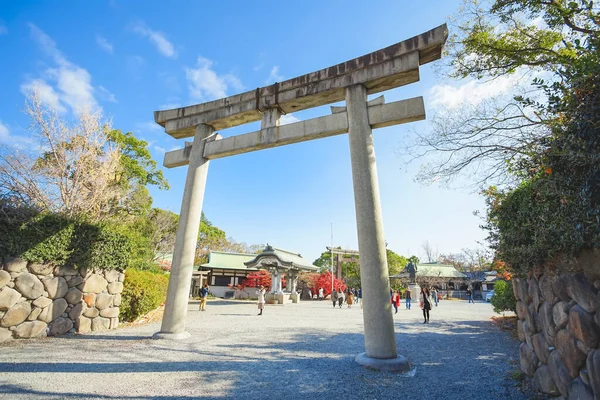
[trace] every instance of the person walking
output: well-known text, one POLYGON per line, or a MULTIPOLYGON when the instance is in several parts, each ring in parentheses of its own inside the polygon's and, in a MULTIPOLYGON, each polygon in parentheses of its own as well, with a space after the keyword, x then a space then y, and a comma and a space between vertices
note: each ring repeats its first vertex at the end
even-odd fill
POLYGON ((472 303, 474 304, 473 296, 471 288, 470 287, 466 290, 466 294, 468 298, 468 303, 472 303))
POLYGON ((392 295, 391 302, 395 310, 395 315, 398 311, 398 307, 400 304, 400 295, 397 290, 394 290, 392 295))
POLYGON ((424 287, 421 292, 421 296, 420 307, 422 308, 423 312, 424 320, 423 324, 429 323, 430 311, 432 308, 432 300, 428 288, 424 287))
POLYGON ((200 294, 200 303, 199 310, 201 311, 205 311, 205 309, 207 298, 209 291, 209 285, 207 284, 206 283, 202 289, 201 287, 200 294))
POLYGON ((342 308, 342 305, 345 299, 345 297, 344 293, 341 288, 338 288, 337 292, 337 296, 339 307, 340 308, 342 308))
POLYGON ((265 304, 265 294, 266 290, 262 284, 256 292, 258 296, 258 309, 260 310, 258 315, 262 315, 265 304))
POLYGON ((346 297, 346 301, 348 308, 351 308, 354 301, 354 294, 352 289, 349 289, 346 297))
POLYGON ((438 296, 438 292, 436 288, 434 286, 432 289, 431 295, 435 304, 436 308, 438 305, 439 300, 438 296))
POLYGON ((360 288, 358 288, 357 293, 358 291, 357 298, 357 302, 360 303, 360 307, 361 309, 363 308, 362 293, 362 289, 360 288))
POLYGON ((406 309, 410 310, 411 308, 411 299, 412 295, 410 289, 408 289, 405 291, 406 303, 406 309))
POLYGON ((333 307, 335 308, 337 304, 338 299, 338 295, 336 290, 333 290, 331 294, 331 299, 333 303, 333 307))
POLYGON ((320 287, 318 292, 318 296, 319 300, 323 300, 323 296, 324 294, 323 289, 324 288, 320 287))

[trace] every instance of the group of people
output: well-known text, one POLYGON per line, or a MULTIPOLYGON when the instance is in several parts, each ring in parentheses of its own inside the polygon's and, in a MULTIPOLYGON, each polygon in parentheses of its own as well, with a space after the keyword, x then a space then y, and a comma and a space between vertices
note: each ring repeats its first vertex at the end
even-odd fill
MULTIPOLYGON (((353 303, 360 304, 362 309, 362 288, 348 288, 344 291, 340 288, 339 288, 331 293, 331 298, 334 308, 338 305, 340 309, 345 301, 348 308, 352 308, 353 303)), ((320 297, 322 294, 323 288, 320 288, 319 291, 320 297)))

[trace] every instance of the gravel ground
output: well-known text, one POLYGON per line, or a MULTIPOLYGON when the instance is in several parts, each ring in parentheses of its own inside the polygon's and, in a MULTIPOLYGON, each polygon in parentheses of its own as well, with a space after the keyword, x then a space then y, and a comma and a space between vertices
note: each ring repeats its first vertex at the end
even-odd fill
POLYGON ((489 303, 468 304, 464 301, 445 301, 432 311, 430 324, 422 325, 422 315, 418 307, 406 311, 403 304, 394 317, 398 351, 414 364, 414 373, 410 376, 365 369, 354 362, 355 354, 364 351, 362 311, 360 307, 333 309, 329 301, 312 301, 282 306, 267 306, 263 316, 257 316, 256 304, 242 301, 208 301, 206 312, 199 312, 197 306, 191 304, 188 316, 188 330, 193 336, 183 342, 157 341, 149 337, 160 328, 160 322, 91 335, 84 335, 0 344, 0 399, 188 399, 192 398, 289 399, 341 398, 364 399, 410 398, 415 399, 530 399, 532 394, 519 392, 509 374, 518 367, 518 342, 492 324, 490 319, 494 314, 489 303))

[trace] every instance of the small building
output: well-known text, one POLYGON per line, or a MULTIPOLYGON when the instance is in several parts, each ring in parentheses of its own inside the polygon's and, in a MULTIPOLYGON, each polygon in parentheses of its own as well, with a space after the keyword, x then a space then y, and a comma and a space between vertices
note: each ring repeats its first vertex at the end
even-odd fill
MULTIPOLYGON (((209 262, 199 266, 199 271, 207 274, 206 281, 210 286, 210 292, 217 297, 234 298, 235 292, 231 286, 235 286, 241 283, 249 273, 264 269, 271 273, 272 283, 270 294, 275 297, 289 299, 295 292, 298 273, 304 272, 316 272, 318 268, 297 253, 268 246, 260 253, 256 254, 232 253, 217 251, 209 252, 209 262), (282 281, 285 277, 287 284, 286 288, 282 288, 282 281)), ((242 293, 242 297, 249 297, 251 292, 242 293)), ((201 281, 200 286, 205 283, 201 281)), ((281 303, 286 302, 281 299, 281 303)))
MULTIPOLYGON (((463 297, 468 285, 467 276, 463 273, 459 271, 451 264, 429 263, 417 264, 416 275, 416 282, 421 286, 433 286, 440 290, 445 291, 447 297, 463 297)), ((408 279, 408 273, 403 272, 389 277, 392 279, 408 279)))

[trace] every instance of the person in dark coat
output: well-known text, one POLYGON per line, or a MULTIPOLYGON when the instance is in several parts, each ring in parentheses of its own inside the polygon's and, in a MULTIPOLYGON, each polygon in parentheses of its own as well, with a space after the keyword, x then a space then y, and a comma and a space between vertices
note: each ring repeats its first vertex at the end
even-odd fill
POLYGON ((429 323, 430 311, 432 309, 432 305, 433 301, 431 298, 430 293, 428 288, 424 287, 421 292, 421 296, 420 307, 422 308, 423 312, 424 320, 423 324, 429 323))

